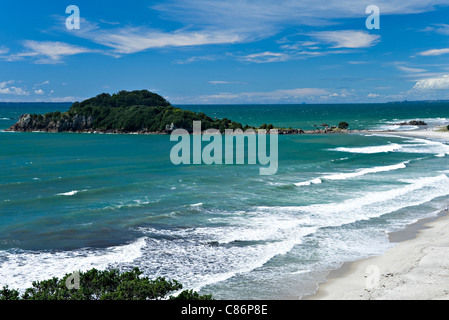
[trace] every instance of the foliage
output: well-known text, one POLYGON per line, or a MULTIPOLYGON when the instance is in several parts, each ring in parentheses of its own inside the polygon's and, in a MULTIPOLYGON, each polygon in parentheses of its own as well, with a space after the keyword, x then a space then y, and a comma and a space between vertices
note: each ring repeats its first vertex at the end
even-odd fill
POLYGON ((447 129, 449 132, 449 126, 448 124, 447 129))
POLYGON ((346 122, 340 122, 338 126, 339 129, 345 130, 349 128, 349 124, 346 122))
MULTIPOLYGON (((198 113, 173 107, 169 102, 162 97, 146 90, 132 92, 124 91, 112 95, 105 93, 100 94, 93 98, 88 99, 81 102, 75 102, 66 113, 55 112, 45 114, 44 117, 53 121, 60 121, 66 119, 73 118, 77 115, 85 116, 86 118, 91 117, 92 121, 92 129, 99 130, 117 130, 123 132, 135 132, 139 131, 154 132, 163 132, 165 128, 173 123, 176 128, 182 128, 191 132, 193 129, 193 121, 201 121, 201 126, 202 130, 211 129, 211 128, 218 129, 222 132, 226 129, 244 129, 240 123, 233 122, 227 119, 213 119, 202 113, 198 113)), ((33 120, 40 116, 32 115, 33 120)))
POLYGON ((0 290, 0 300, 19 300, 20 298, 20 294, 18 290, 13 289, 9 289, 8 286, 4 286, 2 290, 0 290))
POLYGON ((212 300, 212 295, 199 295, 199 293, 192 290, 183 290, 179 295, 175 297, 171 296, 170 299, 171 300, 212 300))
MULTIPOLYGON (((100 271, 95 268, 85 272, 79 272, 79 288, 68 288, 67 283, 71 275, 67 274, 61 279, 54 277, 50 279, 42 281, 34 281, 31 288, 27 288, 21 297, 18 290, 10 290, 6 285, 0 292, 0 300, 156 300, 165 299, 169 293, 182 289, 182 285, 175 280, 167 280, 161 277, 151 281, 148 277, 141 277, 142 273, 137 267, 130 271, 122 272, 116 269, 100 271)), ((169 298, 175 300, 212 300, 212 295, 200 295, 192 290, 185 290, 177 296, 170 296, 169 298)))

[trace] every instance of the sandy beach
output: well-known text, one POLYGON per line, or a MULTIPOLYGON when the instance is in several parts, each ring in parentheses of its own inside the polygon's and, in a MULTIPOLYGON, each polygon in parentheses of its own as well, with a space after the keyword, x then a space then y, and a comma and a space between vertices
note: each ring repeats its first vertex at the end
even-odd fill
MULTIPOLYGON (((437 217, 421 220, 400 231, 389 234, 390 243, 396 244, 382 255, 344 264, 339 269, 331 271, 327 277, 327 281, 320 284, 316 294, 302 298, 306 300, 440 300, 449 299, 449 214, 444 210, 437 217)), ((437 131, 433 129, 412 131, 408 132, 391 132, 393 134, 449 141, 449 132, 437 131)))

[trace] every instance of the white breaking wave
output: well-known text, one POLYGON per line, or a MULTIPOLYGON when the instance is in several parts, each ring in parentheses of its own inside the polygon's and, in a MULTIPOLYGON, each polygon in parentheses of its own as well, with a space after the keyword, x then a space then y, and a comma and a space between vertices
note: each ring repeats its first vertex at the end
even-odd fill
POLYGON ((341 173, 332 174, 323 176, 322 175, 321 179, 334 180, 343 180, 348 179, 373 173, 386 172, 406 168, 406 164, 407 164, 411 161, 406 161, 395 165, 383 166, 372 167, 372 168, 359 169, 353 172, 341 173))
POLYGON ((418 138, 411 139, 412 144, 405 144, 401 145, 400 152, 411 153, 427 153, 434 154, 440 157, 444 156, 445 154, 449 154, 449 146, 441 142, 418 138))
POLYGON ((317 178, 307 181, 295 183, 293 183, 297 186, 308 186, 312 184, 321 184, 322 182, 323 181, 319 178, 317 178))
POLYGON ((349 172, 337 173, 325 175, 315 179, 303 182, 293 183, 297 186, 308 186, 312 184, 318 184, 322 183, 322 179, 327 180, 344 180, 365 175, 375 173, 386 172, 406 168, 406 165, 411 161, 406 161, 398 164, 386 166, 380 166, 369 168, 359 169, 355 171, 349 172))
POLYGON ((67 196, 72 196, 80 192, 84 192, 88 190, 86 189, 82 190, 74 190, 67 192, 63 193, 59 193, 56 195, 67 196))
POLYGON ((102 270, 110 267, 114 267, 119 263, 131 263, 142 255, 142 249, 146 244, 146 237, 142 237, 129 244, 101 249, 81 249, 72 251, 48 252, 21 251, 17 252, 0 251, 0 273, 2 276, 1 285, 7 285, 11 288, 20 289, 31 287, 32 281, 40 281, 49 279, 53 277, 62 277, 66 274, 76 271, 86 271, 90 269, 95 268, 102 270))
MULTIPOLYGON (((445 173, 434 177, 425 177, 412 180, 402 180, 406 185, 396 188, 390 190, 382 191, 369 192, 359 197, 351 198, 341 202, 336 202, 321 204, 315 204, 307 206, 299 206, 271 207, 270 210, 278 212, 287 212, 306 213, 313 216, 313 223, 320 227, 338 226, 380 216, 406 207, 419 205, 428 202, 437 197, 449 195, 449 178, 445 173)), ((267 207, 259 207, 263 209, 267 207)))
MULTIPOLYGON (((430 140, 418 138, 410 138, 402 137, 409 140, 412 143, 397 144, 399 143, 393 143, 386 145, 375 146, 359 147, 339 147, 334 149, 330 149, 330 151, 334 151, 352 153, 366 154, 383 153, 393 152, 414 153, 425 153, 434 154, 442 157, 442 155, 449 154, 449 146, 441 142, 437 141, 430 140)), ((379 136, 391 137, 391 135, 384 135, 376 134, 379 136)))
POLYGON ((380 153, 384 153, 397 151, 401 149, 401 145, 394 143, 395 144, 382 145, 378 146, 356 147, 340 147, 333 149, 331 149, 331 151, 335 151, 353 153, 369 154, 380 153))

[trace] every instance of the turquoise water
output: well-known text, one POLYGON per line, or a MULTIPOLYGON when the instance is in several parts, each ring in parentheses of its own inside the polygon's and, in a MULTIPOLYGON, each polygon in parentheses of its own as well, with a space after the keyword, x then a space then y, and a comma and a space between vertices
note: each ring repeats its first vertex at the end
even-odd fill
MULTIPOLYGON (((259 176, 260 165, 172 165, 169 152, 175 144, 167 135, 136 135, 0 132, 0 285, 26 289, 35 280, 59 276, 81 269, 118 267, 124 270, 136 266, 151 277, 164 276, 176 279, 189 288, 212 294, 218 299, 276 299, 280 297, 298 298, 313 291, 328 269, 337 267, 343 262, 381 253, 390 247, 386 232, 400 229, 420 218, 434 215, 449 202, 449 146, 442 142, 377 134, 279 135, 279 163, 277 175, 259 176)), ((423 118, 430 123, 443 123, 449 120, 448 104, 384 105, 320 105, 182 106, 188 109, 253 125, 264 123, 308 129, 312 124, 347 122, 354 128, 413 130, 413 127, 395 127, 394 122, 423 118)), ((0 130, 8 128, 21 113, 42 113, 68 109, 70 104, 0 104, 0 130)))

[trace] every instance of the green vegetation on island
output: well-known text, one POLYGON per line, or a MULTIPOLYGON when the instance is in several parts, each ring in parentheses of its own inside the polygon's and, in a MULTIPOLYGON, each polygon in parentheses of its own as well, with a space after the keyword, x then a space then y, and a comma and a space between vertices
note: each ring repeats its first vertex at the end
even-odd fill
POLYGON ((57 111, 44 114, 23 114, 16 123, 6 131, 13 131, 30 132, 34 131, 53 132, 89 132, 112 133, 159 133, 164 134, 169 133, 178 128, 193 132, 193 121, 201 121, 201 130, 216 129, 223 133, 228 129, 234 130, 239 129, 243 130, 252 129, 256 131, 277 129, 279 134, 328 133, 338 133, 348 129, 349 125, 345 121, 336 126, 321 125, 323 129, 305 131, 301 129, 285 128, 276 127, 272 124, 262 124, 259 128, 246 125, 224 118, 220 119, 216 118, 213 119, 202 112, 198 113, 174 107, 166 99, 159 95, 145 90, 123 91, 113 94, 103 93, 81 102, 75 102, 68 111, 64 112, 57 111))
POLYGON ((231 121, 225 118, 221 119, 213 119, 203 113, 198 113, 174 107, 165 99, 159 95, 145 90, 139 91, 121 91, 115 94, 102 93, 93 98, 88 99, 81 102, 75 102, 67 112, 62 113, 58 111, 42 115, 34 114, 22 116, 16 124, 10 128, 14 131, 83 132, 90 131, 124 133, 134 132, 145 133, 164 133, 179 127, 192 132, 193 121, 201 121, 202 130, 211 129, 219 129, 222 133, 226 129, 244 129, 248 127, 236 122, 231 121))
POLYGON ((79 287, 72 286, 71 274, 67 274, 61 279, 56 277, 42 281, 34 281, 31 288, 27 288, 22 295, 17 289, 9 289, 6 285, 0 291, 0 300, 159 300, 163 299, 178 300, 212 300, 212 295, 201 295, 192 290, 185 290, 175 296, 169 295, 171 292, 182 290, 182 285, 175 280, 167 280, 161 277, 151 281, 148 277, 141 277, 142 273, 138 268, 125 272, 121 272, 116 269, 101 271, 94 269, 84 272, 79 271, 79 287))

